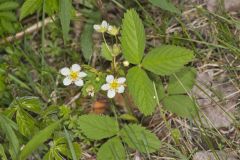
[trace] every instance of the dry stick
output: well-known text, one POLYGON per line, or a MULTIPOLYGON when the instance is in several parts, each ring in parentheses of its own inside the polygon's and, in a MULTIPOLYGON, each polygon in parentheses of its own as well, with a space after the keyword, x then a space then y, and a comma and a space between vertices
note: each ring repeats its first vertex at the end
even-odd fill
POLYGON ((55 17, 49 17, 47 18, 43 21, 38 22, 33 25, 29 27, 23 31, 16 33, 16 35, 7 37, 3 39, 0 40, 0 46, 1 44, 10 43, 16 40, 22 39, 25 35, 30 34, 36 31, 40 30, 43 25, 46 25, 53 22, 55 19, 55 17))
MULTIPOLYGON (((42 21, 36 23, 29 27, 23 31, 17 33, 13 36, 5 37, 7 38, 0 39, 0 45, 7 43, 10 43, 16 40, 22 39, 25 35, 30 34, 41 29, 44 24, 45 26, 49 24, 49 23, 53 23, 56 18, 57 17, 53 16, 47 18, 42 21)), ((83 14, 80 13, 76 13, 75 17, 79 17, 83 14)))

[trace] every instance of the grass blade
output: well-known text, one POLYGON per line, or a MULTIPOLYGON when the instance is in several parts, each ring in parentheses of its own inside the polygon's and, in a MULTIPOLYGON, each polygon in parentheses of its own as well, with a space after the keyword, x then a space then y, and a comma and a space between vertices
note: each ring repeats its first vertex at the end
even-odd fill
POLYGON ((69 134, 65 127, 64 128, 65 136, 67 140, 69 148, 70 149, 73 160, 77 160, 76 154, 74 149, 73 144, 72 142, 69 134))
POLYGON ((68 35, 70 28, 70 24, 71 16, 72 6, 71 2, 73 1, 70 0, 60 0, 60 19, 62 27, 63 39, 64 39, 64 43, 65 45, 68 39, 68 35))
POLYGON ((41 145, 48 139, 49 139, 54 130, 59 126, 60 121, 56 121, 58 122, 53 123, 44 129, 40 131, 29 141, 23 149, 21 153, 20 154, 20 160, 24 160, 36 149, 41 145))

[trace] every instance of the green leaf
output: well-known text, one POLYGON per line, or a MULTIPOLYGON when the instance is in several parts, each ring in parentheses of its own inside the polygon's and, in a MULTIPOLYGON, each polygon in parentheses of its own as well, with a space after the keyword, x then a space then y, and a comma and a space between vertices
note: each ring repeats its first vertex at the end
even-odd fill
POLYGON ((109 45, 108 47, 105 43, 102 43, 101 48, 101 52, 102 58, 103 56, 106 60, 111 61, 112 61, 112 55, 111 51, 112 53, 112 49, 109 45))
POLYGON ((163 82, 156 82, 155 85, 156 85, 156 89, 158 97, 159 100, 163 99, 166 95, 165 93, 165 89, 162 83, 163 82))
POLYGON ((36 11, 42 7, 42 2, 44 1, 40 0, 26 0, 22 6, 20 10, 21 11, 20 14, 20 20, 21 20, 27 16, 34 13, 36 11))
POLYGON ((9 119, 5 116, 0 114, 0 124, 1 132, 5 134, 7 138, 7 139, 10 143, 10 145, 13 149, 13 155, 12 159, 16 159, 17 156, 19 151, 19 142, 17 137, 11 126, 8 122, 12 122, 10 123, 13 124, 15 123, 9 119))
POLYGON ((164 10, 174 13, 180 14, 181 13, 179 9, 178 9, 168 0, 149 0, 152 4, 159 7, 164 10))
POLYGON ((100 160, 126 160, 126 156, 124 148, 122 144, 122 143, 118 137, 113 137, 115 138, 110 139, 105 143, 101 146, 97 154, 97 159, 100 160))
POLYGON ((79 127, 86 136, 91 139, 95 140, 99 140, 105 138, 111 137, 117 134, 119 130, 118 124, 117 121, 112 118, 108 116, 92 115, 82 115, 84 116, 80 116, 78 121, 79 127))
POLYGON ((45 6, 46 12, 48 15, 52 15, 57 12, 58 12, 59 8, 59 4, 58 0, 45 0, 45 4, 46 2, 45 6))
POLYGON ((138 122, 138 119, 134 116, 130 114, 129 114, 125 113, 127 114, 122 114, 119 118, 123 120, 135 122, 138 122))
POLYGON ((194 84, 195 84, 196 72, 197 71, 193 68, 186 67, 184 68, 175 74, 176 76, 176 77, 173 75, 170 76, 170 78, 167 91, 168 91, 169 94, 180 94, 188 92, 192 89, 194 84))
POLYGON ((41 102, 39 98, 38 97, 26 96, 27 97, 16 98, 16 100, 15 100, 11 103, 10 107, 14 107, 19 108, 17 107, 24 109, 35 113, 40 114, 41 110, 42 103, 41 102))
POLYGON ((16 113, 16 120, 18 125, 19 131, 22 134, 26 137, 30 138, 31 137, 32 137, 37 129, 37 127, 35 125, 35 119, 29 114, 25 111, 21 109, 19 109, 16 113))
MULTIPOLYGON (((61 144, 57 146, 57 148, 58 152, 59 152, 64 155, 68 157, 68 158, 72 158, 73 157, 71 153, 71 150, 69 150, 67 144, 61 144)), ((73 145, 73 149, 76 155, 76 159, 79 160, 81 156, 82 153, 80 144, 76 143, 78 142, 73 142, 72 145, 73 145)))
MULTIPOLYGON (((63 155, 69 158, 70 159, 72 159, 72 156, 71 151, 70 151, 68 146, 67 145, 68 142, 67 141, 65 137, 62 137, 54 139, 51 143, 53 144, 49 146, 51 147, 50 148, 48 152, 44 155, 43 160, 47 160, 56 159, 62 158, 58 155, 63 155)), ((74 142, 73 144, 72 142, 74 151, 76 154, 76 156, 77 160, 79 160, 81 155, 81 150, 80 145, 76 142, 74 142)))
POLYGON ((17 2, 11 1, 6 1, 8 2, 4 2, 0 4, 0 11, 8 11, 13 10, 17 8, 18 8, 19 4, 17 2))
POLYGON ((60 13, 59 13, 62 29, 63 37, 65 45, 68 39, 68 34, 70 30, 70 24, 72 9, 72 0, 60 0, 60 13))
POLYGON ((9 21, 5 19, 0 19, 1 21, 1 25, 3 29, 9 33, 14 33, 15 31, 13 24, 9 21))
POLYGON ((153 84, 149 78, 145 71, 138 67, 133 67, 128 71, 127 78, 127 83, 130 94, 132 97, 135 103, 140 110, 144 115, 150 115, 154 110, 156 106, 156 99, 154 99, 154 95, 155 96, 153 84))
POLYGON ((20 160, 24 160, 27 159, 28 156, 36 149, 41 145, 47 140, 49 139, 54 131, 59 125, 60 121, 58 121, 56 122, 49 125, 49 126, 42 130, 37 133, 26 145, 23 149, 21 153, 20 154, 20 160))
POLYGON ((184 65, 188 63, 192 60, 194 56, 192 51, 185 48, 171 45, 164 45, 162 46, 151 50, 144 59, 142 64, 144 68, 156 74, 161 75, 169 75, 181 69, 184 65))
POLYGON ((9 12, 5 11, 7 12, 0 12, 0 18, 3 18, 9 21, 16 21, 17 20, 16 15, 16 14, 12 12, 9 12))
POLYGON ((66 129, 64 126, 64 128, 65 136, 67 140, 68 144, 71 154, 71 156, 73 160, 77 160, 76 154, 74 149, 72 141, 70 135, 66 129))
POLYGON ((84 27, 83 33, 82 33, 80 42, 81 48, 84 58, 88 61, 90 60, 93 53, 93 38, 92 40, 93 29, 92 25, 88 24, 87 23, 84 27))
POLYGON ((140 18, 135 10, 131 9, 132 10, 128 10, 124 15, 122 30, 121 35, 122 33, 121 41, 123 52, 123 54, 126 60, 127 60, 131 63, 135 64, 139 64, 141 61, 144 53, 145 45, 145 34, 144 27, 140 18))
POLYGON ((197 113, 197 109, 195 104, 188 96, 184 95, 171 95, 173 96, 166 97, 163 101, 164 107, 169 111, 174 113, 179 116, 186 118, 190 118, 194 117, 197 113))
POLYGON ((141 126, 136 124, 128 124, 130 125, 125 125, 120 132, 120 134, 124 142, 128 144, 129 146, 130 147, 139 151, 139 152, 146 153, 151 153, 156 151, 160 149, 160 141, 156 136, 148 130, 141 126))
POLYGON ((7 156, 6 155, 3 147, 1 143, 0 145, 0 159, 3 160, 7 160, 7 156))

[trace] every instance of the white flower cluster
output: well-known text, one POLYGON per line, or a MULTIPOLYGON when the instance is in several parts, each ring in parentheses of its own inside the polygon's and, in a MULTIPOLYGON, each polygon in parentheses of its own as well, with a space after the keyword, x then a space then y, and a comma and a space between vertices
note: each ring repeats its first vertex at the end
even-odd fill
MULTIPOLYGON (((74 64, 70 67, 72 68, 65 67, 60 70, 60 73, 65 77, 63 81, 64 86, 68 86, 73 83, 77 86, 83 86, 84 84, 83 78, 87 76, 87 75, 85 72, 81 71, 81 69, 80 65, 76 64, 74 64)), ((124 86, 126 79, 125 77, 116 78, 115 79, 113 75, 107 75, 106 80, 107 83, 103 85, 102 85, 101 89, 105 91, 107 91, 107 95, 110 99, 111 98, 115 97, 116 93, 123 93, 125 89, 124 86)), ((93 97, 94 95, 94 88, 87 88, 89 95, 93 97)))

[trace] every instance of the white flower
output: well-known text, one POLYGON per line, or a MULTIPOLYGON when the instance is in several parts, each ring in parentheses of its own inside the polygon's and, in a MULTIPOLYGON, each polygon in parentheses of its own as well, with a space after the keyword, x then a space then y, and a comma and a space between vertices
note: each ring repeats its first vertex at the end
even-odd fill
POLYGON ((110 98, 113 98, 116 94, 117 93, 123 93, 125 88, 124 87, 124 83, 126 80, 126 78, 122 77, 116 79, 113 75, 109 75, 106 77, 106 81, 107 83, 103 85, 102 85, 101 89, 105 91, 109 91, 107 92, 107 96, 110 98))
POLYGON ((109 25, 107 33, 114 36, 118 35, 119 31, 119 30, 120 29, 115 26, 113 26, 109 25))
POLYGON ((84 82, 83 82, 82 78, 87 76, 88 75, 84 72, 80 72, 81 68, 80 65, 76 64, 74 64, 70 67, 72 68, 65 67, 60 70, 60 73, 65 76, 64 81, 63 79, 63 83, 66 87, 67 86, 73 83, 78 86, 83 86, 84 82))
POLYGON ((106 32, 108 29, 109 24, 104 20, 103 22, 102 20, 102 23, 98 25, 96 23, 93 27, 97 32, 101 32, 102 33, 106 32))

